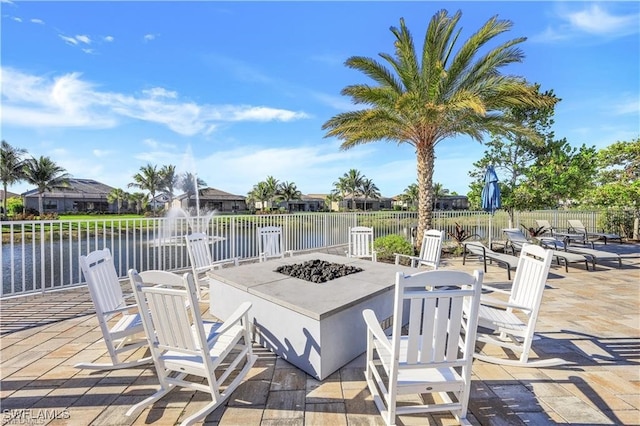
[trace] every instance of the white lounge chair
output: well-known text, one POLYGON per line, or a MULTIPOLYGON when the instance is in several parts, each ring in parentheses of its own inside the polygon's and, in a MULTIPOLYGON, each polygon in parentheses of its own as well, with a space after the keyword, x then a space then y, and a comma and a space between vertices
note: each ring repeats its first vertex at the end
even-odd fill
POLYGON ((175 286, 175 274, 155 270, 151 275, 130 270, 129 277, 141 311, 145 331, 161 388, 152 395, 131 407, 125 415, 132 416, 160 399, 176 386, 210 393, 211 401, 195 413, 188 416, 180 425, 186 426, 203 420, 205 416, 222 404, 241 383, 257 359, 253 353, 249 330, 248 312, 251 307, 249 302, 242 303, 224 323, 203 321, 200 313, 195 282, 191 273, 182 275, 183 284, 181 289, 175 286))
POLYGON ((284 244, 282 232, 282 228, 277 226, 267 226, 265 227, 258 228, 258 238, 259 260, 262 262, 274 258, 283 258, 287 255, 292 256, 293 252, 284 250, 284 244))
POLYGON ((608 241, 613 240, 617 240, 622 244, 622 237, 616 234, 611 233, 597 232, 589 232, 581 221, 582 220, 573 219, 575 220, 568 220, 569 230, 584 235, 586 239, 590 239, 603 240, 605 245, 608 241))
POLYGON ((374 235, 374 230, 370 227, 358 226, 349 228, 349 241, 347 255, 348 257, 361 258, 367 258, 375 262, 377 261, 377 252, 373 249, 374 235))
POLYGON ((506 301, 483 295, 480 306, 478 323, 481 328, 478 330, 476 340, 489 345, 494 345, 520 354, 518 359, 513 359, 491 355, 476 352, 475 357, 484 361, 497 364, 527 367, 545 367, 566 364, 566 361, 559 358, 547 359, 529 360, 529 355, 534 337, 534 333, 553 254, 551 250, 547 250, 537 245, 525 244, 521 250, 518 264, 510 292, 485 285, 484 289, 509 296, 506 301))
POLYGON ((458 271, 429 270, 406 276, 401 273, 396 274, 395 297, 392 333, 390 338, 386 335, 380 325, 381 318, 377 318, 373 310, 367 309, 362 312, 367 326, 366 381, 386 425, 396 425, 396 416, 427 412, 451 412, 461 424, 470 424, 466 418, 469 398, 475 337, 483 275, 482 271, 475 271, 473 275, 458 271), (418 398, 425 394, 435 394, 434 401, 411 404, 403 399, 398 403, 399 397, 413 394, 418 398), (403 324, 402 318, 408 318, 408 324, 403 324))
POLYGON ((442 244, 445 236, 444 231, 440 231, 435 229, 425 230, 424 232, 419 256, 412 256, 396 253, 395 256, 395 264, 398 265, 401 258, 409 258, 411 266, 415 268, 422 266, 426 266, 433 269, 438 269, 442 250, 442 244))
POLYGON ((198 298, 201 299, 204 293, 208 293, 209 285, 206 276, 206 272, 216 268, 220 268, 227 264, 233 264, 238 267, 239 262, 238 258, 232 258, 214 262, 212 258, 210 245, 211 241, 210 237, 203 233, 193 233, 185 236, 186 245, 193 274, 197 284, 198 298))
POLYGON ((75 368, 105 370, 135 367, 152 362, 152 357, 145 357, 125 362, 123 353, 133 351, 146 346, 147 342, 144 338, 144 331, 137 304, 126 302, 110 250, 106 248, 101 250, 96 250, 85 256, 80 256, 80 265, 85 279, 96 311, 96 316, 112 363, 77 363, 75 368))

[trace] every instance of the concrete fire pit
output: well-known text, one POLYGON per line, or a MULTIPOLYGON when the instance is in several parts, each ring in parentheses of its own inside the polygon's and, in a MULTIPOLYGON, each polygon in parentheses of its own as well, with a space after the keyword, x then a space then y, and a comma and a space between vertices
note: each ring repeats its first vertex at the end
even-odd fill
POLYGON ((254 340, 320 381, 365 351, 366 347, 366 328, 361 314, 363 309, 373 309, 380 318, 391 318, 393 306, 393 292, 396 272, 415 273, 417 269, 326 254, 314 253, 212 271, 209 273, 210 287, 210 313, 221 319, 226 319, 241 302, 252 301, 250 315, 254 328, 254 340), (318 260, 361 268, 362 271, 323 282, 311 282, 274 271, 280 266, 303 263, 312 260, 318 260))

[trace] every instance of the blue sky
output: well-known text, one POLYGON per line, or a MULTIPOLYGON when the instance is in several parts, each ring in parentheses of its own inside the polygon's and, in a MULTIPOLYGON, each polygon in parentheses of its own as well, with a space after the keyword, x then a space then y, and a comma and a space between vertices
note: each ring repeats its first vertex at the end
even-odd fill
MULTIPOLYGON (((562 101, 556 107, 554 131, 557 138, 566 138, 573 145, 604 147, 618 140, 630 140, 640 136, 640 50, 639 46, 640 10, 639 2, 297 2, 91 2, 73 1, 15 2, 1 0, 1 138, 35 156, 49 156, 76 178, 91 178, 125 190, 142 165, 174 164, 179 172, 194 171, 210 186, 242 196, 266 176, 295 183, 303 193, 328 193, 338 178, 353 167, 374 181, 384 196, 395 196, 416 180, 415 157, 412 146, 375 142, 341 152, 339 139, 325 138, 320 126, 335 114, 355 108, 340 92, 348 84, 370 82, 364 75, 343 66, 349 56, 377 57, 379 52, 393 53, 393 37, 389 29, 403 17, 419 45, 430 19, 440 8, 463 11, 460 23, 464 40, 495 14, 514 23, 512 30, 499 38, 499 43, 522 35, 529 39, 520 45, 526 56, 523 62, 503 70, 540 84, 543 91, 552 89, 562 101)), ((437 147, 434 180, 450 190, 466 195, 470 180, 468 172, 485 151, 481 143, 462 137, 441 142, 437 147)), ((24 183, 9 188, 15 193, 32 189, 24 183)))

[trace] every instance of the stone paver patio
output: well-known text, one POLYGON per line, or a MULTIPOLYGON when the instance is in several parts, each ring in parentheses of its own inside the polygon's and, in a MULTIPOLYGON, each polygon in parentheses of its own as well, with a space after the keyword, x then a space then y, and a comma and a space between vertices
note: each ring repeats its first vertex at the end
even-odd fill
MULTIPOLYGON (((612 425, 640 425, 640 245, 610 243, 596 248, 616 251, 623 256, 623 267, 618 269, 616 263, 602 262, 594 272, 572 265, 567 274, 563 267, 553 266, 545 293, 537 330, 541 338, 533 346, 539 357, 563 357, 574 364, 552 368, 505 367, 474 361, 469 417, 474 424, 490 425, 547 424, 612 425)), ((173 425, 206 403, 206 396, 192 391, 174 391, 134 419, 123 415, 129 407, 152 393, 158 384, 152 367, 105 372, 74 369, 74 363, 102 358, 106 352, 86 288, 76 289, 1 301, 0 328, 0 402, 3 424, 134 425, 146 424, 173 425)), ((360 356, 321 382, 257 346, 259 358, 248 378, 222 407, 207 417, 205 425, 383 425, 364 382, 364 358, 360 356)), ((401 416, 397 424, 407 425, 455 424, 453 417, 444 414, 427 416, 401 416)), ((444 258, 443 269, 473 270, 482 266, 474 259, 463 266, 459 258, 444 258)), ((485 283, 507 284, 505 270, 490 264, 485 283)))

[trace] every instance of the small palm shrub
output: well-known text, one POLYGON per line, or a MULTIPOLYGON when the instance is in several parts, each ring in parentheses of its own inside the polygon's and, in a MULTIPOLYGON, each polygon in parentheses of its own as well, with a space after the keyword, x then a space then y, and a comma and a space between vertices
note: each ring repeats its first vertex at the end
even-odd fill
MULTIPOLYGON (((399 235, 395 234, 391 234, 383 237, 376 238, 373 245, 374 249, 377 253, 377 260, 383 262, 387 262, 391 263, 395 262, 395 253, 410 255, 414 255, 415 253, 414 249, 410 242, 399 235)), ((404 260, 408 263, 408 259, 400 259, 404 260)))

